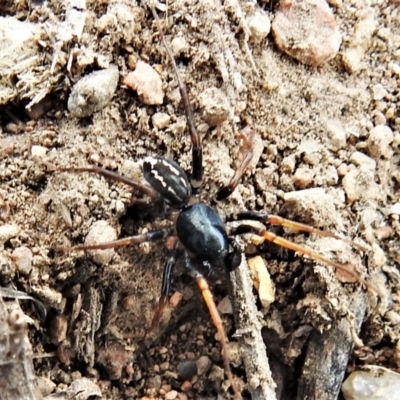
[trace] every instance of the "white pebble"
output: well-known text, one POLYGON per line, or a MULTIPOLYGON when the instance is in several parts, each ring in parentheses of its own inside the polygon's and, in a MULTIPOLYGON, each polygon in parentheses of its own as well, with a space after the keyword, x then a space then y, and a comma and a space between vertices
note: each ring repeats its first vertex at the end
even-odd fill
POLYGON ((394 136, 392 130, 388 126, 382 125, 378 125, 371 130, 367 142, 367 146, 369 154, 373 157, 383 157, 389 159, 392 155, 392 150, 390 144, 392 143, 394 136))
POLYGON ((363 166, 371 170, 371 171, 375 171, 376 167, 376 161, 362 152, 356 151, 350 157, 350 162, 357 166, 363 166))
POLYGON ((394 204, 393 204, 389 210, 389 214, 393 214, 400 215, 400 203, 398 202, 394 204))
POLYGON ((39 145, 33 145, 31 148, 31 156, 34 157, 43 158, 46 154, 48 150, 47 148, 39 145))
POLYGON ((33 255, 30 249, 24 246, 22 246, 15 249, 14 250, 12 254, 12 258, 16 266, 18 271, 22 274, 26 275, 30 273, 32 269, 32 265, 33 255))
POLYGON ((169 124, 171 120, 170 116, 168 114, 160 112, 156 112, 152 117, 152 122, 154 127, 158 129, 162 129, 166 128, 169 124))
POLYGON ((19 234, 20 230, 18 226, 10 224, 5 224, 0 226, 0 244, 3 244, 10 239, 17 236, 19 234))
POLYGON ((346 400, 396 400, 400 399, 400 374, 397 373, 383 367, 371 365, 363 368, 365 370, 353 371, 343 384, 341 389, 346 400))
MULTIPOLYGON (((89 245, 105 243, 116 240, 117 238, 117 233, 115 229, 109 225, 107 221, 99 220, 94 223, 91 227, 85 241, 85 245, 89 245)), ((96 263, 104 266, 108 264, 111 260, 114 254, 114 249, 108 249, 104 250, 91 250, 90 252, 91 256, 96 263)))

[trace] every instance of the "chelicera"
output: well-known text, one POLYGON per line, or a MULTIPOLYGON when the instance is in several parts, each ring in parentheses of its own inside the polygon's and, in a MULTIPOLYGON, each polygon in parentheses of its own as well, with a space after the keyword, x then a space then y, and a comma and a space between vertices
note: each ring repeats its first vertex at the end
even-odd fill
MULTIPOLYGON (((319 230, 313 227, 277 216, 253 211, 244 211, 227 217, 225 223, 213 208, 200 200, 203 178, 203 165, 201 140, 196 130, 192 110, 185 85, 180 76, 176 63, 160 27, 160 34, 177 79, 186 115, 192 148, 191 172, 189 177, 176 162, 162 157, 146 157, 143 161, 143 174, 147 184, 143 184, 100 167, 63 168, 59 170, 76 173, 87 172, 99 174, 109 179, 121 182, 157 201, 161 199, 168 207, 179 212, 175 223, 169 227, 150 231, 146 233, 102 244, 77 246, 68 250, 97 250, 171 238, 173 243, 164 266, 160 299, 150 327, 152 330, 158 323, 169 298, 173 270, 178 258, 183 254, 186 272, 195 280, 202 294, 220 338, 224 361, 225 371, 235 393, 235 398, 240 400, 241 396, 233 381, 229 361, 226 335, 223 328, 223 324, 215 304, 206 278, 217 268, 222 268, 230 272, 239 266, 241 258, 241 250, 233 238, 235 235, 254 234, 313 259, 343 271, 359 281, 362 279, 348 266, 336 263, 318 254, 267 230, 247 223, 239 224, 227 231, 226 224, 232 221, 257 221, 263 224, 282 226, 296 230, 344 240, 357 245, 332 233, 319 230)), ((235 189, 252 158, 252 151, 250 146, 238 169, 227 186, 220 188, 214 198, 219 201, 226 199, 235 189)), ((159 24, 159 21, 153 8, 152 13, 159 24)))

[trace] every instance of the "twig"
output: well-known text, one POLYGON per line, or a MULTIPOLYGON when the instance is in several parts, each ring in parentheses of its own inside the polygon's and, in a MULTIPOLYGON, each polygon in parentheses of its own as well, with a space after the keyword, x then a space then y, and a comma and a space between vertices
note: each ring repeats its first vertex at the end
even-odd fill
POLYGON ((252 283, 249 274, 247 264, 243 256, 241 265, 231 274, 232 291, 237 331, 237 335, 240 335, 241 349, 244 364, 248 383, 248 389, 251 394, 253 400, 276 400, 276 396, 275 391, 276 385, 272 378, 266 351, 266 348, 261 335, 261 324, 259 318, 259 312, 256 307, 255 300, 252 290, 252 283))

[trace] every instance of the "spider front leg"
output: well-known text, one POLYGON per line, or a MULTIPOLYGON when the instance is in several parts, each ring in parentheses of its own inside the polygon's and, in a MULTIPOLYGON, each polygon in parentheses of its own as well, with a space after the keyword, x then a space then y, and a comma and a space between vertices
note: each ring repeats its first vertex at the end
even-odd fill
POLYGON ((173 55, 164 35, 160 20, 152 4, 149 3, 149 7, 157 23, 160 35, 176 76, 184 108, 185 115, 187 120, 192 146, 192 164, 190 181, 193 195, 199 195, 202 187, 203 171, 202 142, 195 126, 193 112, 189 99, 186 86, 182 79, 173 55))
POLYGON ((159 193, 151 187, 147 185, 136 182, 129 178, 120 175, 116 173, 100 167, 78 167, 76 168, 59 168, 58 171, 63 172, 67 172, 80 173, 84 172, 95 173, 109 179, 119 182, 121 182, 139 191, 140 192, 149 196, 155 200, 158 200, 160 197, 159 193))

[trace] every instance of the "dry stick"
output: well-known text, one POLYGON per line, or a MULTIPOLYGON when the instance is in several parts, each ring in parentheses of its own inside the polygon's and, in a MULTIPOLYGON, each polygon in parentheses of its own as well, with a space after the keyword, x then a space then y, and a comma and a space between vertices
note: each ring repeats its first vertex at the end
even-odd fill
POLYGON ((39 400, 43 398, 38 388, 37 390, 32 360, 32 348, 27 335, 28 333, 27 324, 22 310, 15 309, 9 312, 0 295, 0 399, 15 400, 39 400))
POLYGON ((253 285, 249 275, 248 267, 244 256, 242 256, 242 261, 239 267, 235 271, 231 272, 232 294, 235 312, 235 318, 237 330, 241 338, 241 352, 246 372, 248 383, 248 389, 251 394, 252 400, 276 400, 276 396, 275 391, 276 385, 272 377, 265 346, 261 333, 262 328, 256 303, 253 293, 253 285))
POLYGON ((310 400, 336 400, 339 395, 344 376, 354 344, 352 328, 359 332, 366 311, 368 300, 366 294, 360 289, 349 296, 349 310, 355 318, 351 321, 344 318, 336 320, 333 324, 331 329, 321 333, 315 329, 310 335, 301 374, 298 385, 297 396, 297 400, 302 400, 306 398, 310 400))

